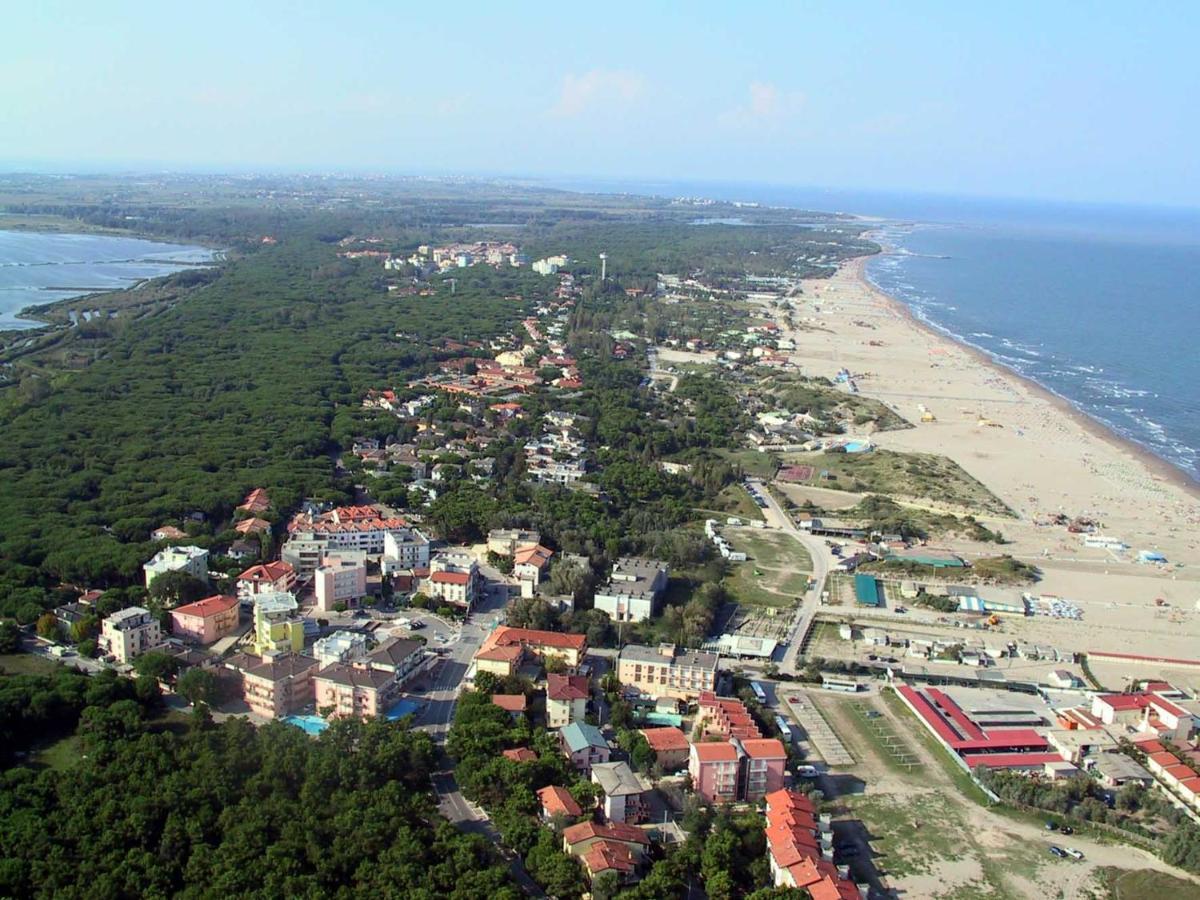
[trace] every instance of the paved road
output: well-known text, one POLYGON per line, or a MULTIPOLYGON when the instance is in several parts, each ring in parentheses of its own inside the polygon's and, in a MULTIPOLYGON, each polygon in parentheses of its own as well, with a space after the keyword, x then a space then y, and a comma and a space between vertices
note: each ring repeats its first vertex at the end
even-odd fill
POLYGON ((828 573, 833 565, 833 557, 823 540, 796 527, 791 518, 769 491, 760 479, 748 478, 746 482, 755 488, 767 505, 762 511, 768 527, 774 528, 789 534, 803 546, 812 560, 814 586, 803 597, 792 623, 786 643, 785 655, 779 666, 781 672, 795 673, 799 645, 819 607, 819 603, 828 573))

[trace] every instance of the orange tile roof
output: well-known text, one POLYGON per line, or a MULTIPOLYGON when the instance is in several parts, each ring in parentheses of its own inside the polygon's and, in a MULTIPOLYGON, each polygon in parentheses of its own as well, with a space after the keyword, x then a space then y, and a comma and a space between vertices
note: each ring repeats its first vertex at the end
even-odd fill
POLYGON ((748 756, 755 759, 786 759, 787 755, 783 744, 780 740, 771 738, 760 738, 758 739, 750 739, 742 741, 743 748, 748 756))
POLYGON ((275 582, 294 573, 294 569, 288 562, 276 561, 253 566, 242 573, 238 576, 238 581, 251 581, 256 583, 263 581, 275 582))
POLYGON ((737 760, 737 752, 732 744, 725 742, 700 742, 692 745, 692 750, 701 763, 735 761, 737 760))
POLYGON ((475 659, 480 660, 504 662, 514 662, 520 659, 523 654, 523 648, 519 646, 511 647, 495 647, 487 649, 482 649, 475 654, 475 659))
POLYGON ((235 525, 235 530, 243 534, 254 533, 270 530, 270 522, 261 518, 253 517, 239 521, 235 525))
POLYGON ((494 704, 509 712, 524 712, 527 705, 527 697, 523 694, 494 694, 491 699, 494 704))
POLYGON ((656 752, 687 750, 690 745, 686 736, 682 730, 673 726, 641 729, 641 733, 645 737, 650 748, 656 752))
POLYGON ((614 822, 604 825, 589 821, 568 827, 563 832, 564 841, 568 845, 573 845, 589 839, 597 838, 614 840, 648 846, 650 842, 648 837, 643 830, 632 825, 614 822))
POLYGON ((237 596, 221 595, 214 595, 176 608, 171 612, 187 616, 194 616, 206 618, 229 610, 239 603, 237 596))
POLYGON ((626 873, 634 871, 636 864, 631 852, 625 844, 604 840, 599 840, 589 848, 582 856, 582 860, 593 877, 602 872, 611 871, 626 873))
POLYGON ((547 678, 547 698, 553 700, 566 700, 587 699, 590 693, 589 688, 589 682, 586 676, 572 675, 550 674, 547 678))
POLYGON ((558 814, 574 817, 582 815, 582 809, 569 792, 565 788, 558 786, 548 786, 538 790, 537 795, 544 811, 551 816, 558 814))
POLYGON ((514 565, 532 565, 540 569, 544 568, 549 562, 553 555, 553 551, 539 544, 535 544, 519 548, 513 553, 514 565))
POLYGON ((586 636, 581 634, 569 634, 540 630, 499 626, 484 640, 483 649, 501 646, 529 645, 551 647, 557 649, 571 649, 581 652, 586 648, 586 636))
POLYGON ((536 752, 526 747, 520 747, 518 748, 502 750, 502 755, 508 759, 518 763, 522 762, 537 761, 538 757, 536 752))
POLYGON ((430 580, 435 583, 450 584, 464 586, 470 583, 470 573, 460 572, 437 571, 430 576, 430 580))

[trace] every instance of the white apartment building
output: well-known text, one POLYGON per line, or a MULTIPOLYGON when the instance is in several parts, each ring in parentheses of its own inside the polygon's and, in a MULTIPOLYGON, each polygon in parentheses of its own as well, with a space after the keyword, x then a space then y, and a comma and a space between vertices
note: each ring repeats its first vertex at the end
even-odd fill
POLYGON ((428 567, 430 562, 429 539, 417 529, 406 528, 387 532, 384 538, 384 549, 381 564, 383 574, 388 575, 398 570, 428 567))
POLYGON ((147 609, 140 607, 130 607, 113 614, 103 620, 98 644, 103 653, 114 657, 118 663, 125 664, 162 644, 162 635, 159 623, 147 609))
POLYGON ((146 586, 149 587, 155 577, 173 571, 182 571, 204 581, 208 581, 208 551, 202 547, 190 546, 174 546, 163 548, 143 565, 146 586))
POLYGON ((657 613, 658 603, 667 584, 669 569, 667 564, 658 561, 633 557, 620 558, 614 563, 609 581, 597 589, 593 607, 604 612, 614 621, 629 622, 643 621, 652 617, 657 613))

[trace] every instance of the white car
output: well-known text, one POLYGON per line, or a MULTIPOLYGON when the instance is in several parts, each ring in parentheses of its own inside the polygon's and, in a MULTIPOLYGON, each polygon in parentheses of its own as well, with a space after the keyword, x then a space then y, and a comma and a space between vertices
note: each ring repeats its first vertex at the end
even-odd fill
POLYGON ((1076 860, 1084 860, 1084 854, 1080 851, 1076 849, 1072 848, 1067 848, 1066 853, 1076 860))

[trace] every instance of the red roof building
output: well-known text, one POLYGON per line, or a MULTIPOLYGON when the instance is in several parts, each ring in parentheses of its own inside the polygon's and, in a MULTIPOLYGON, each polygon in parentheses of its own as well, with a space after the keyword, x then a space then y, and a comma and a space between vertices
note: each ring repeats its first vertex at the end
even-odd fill
POLYGON ((527 707, 527 697, 523 694, 496 694, 491 697, 493 703, 508 712, 515 717, 522 715, 525 711, 527 707))
POLYGON ((549 819, 559 815, 576 818, 582 815, 582 809, 571 794, 565 788, 558 786, 548 786, 541 789, 536 793, 541 804, 543 817, 549 819))
POLYGON ((269 496, 263 488, 257 488, 247 494, 242 504, 236 509, 248 512, 252 515, 264 512, 270 509, 271 503, 269 496))
POLYGON ((536 752, 526 747, 515 748, 503 750, 502 754, 505 758, 518 763, 525 762, 536 762, 538 758, 536 752))

